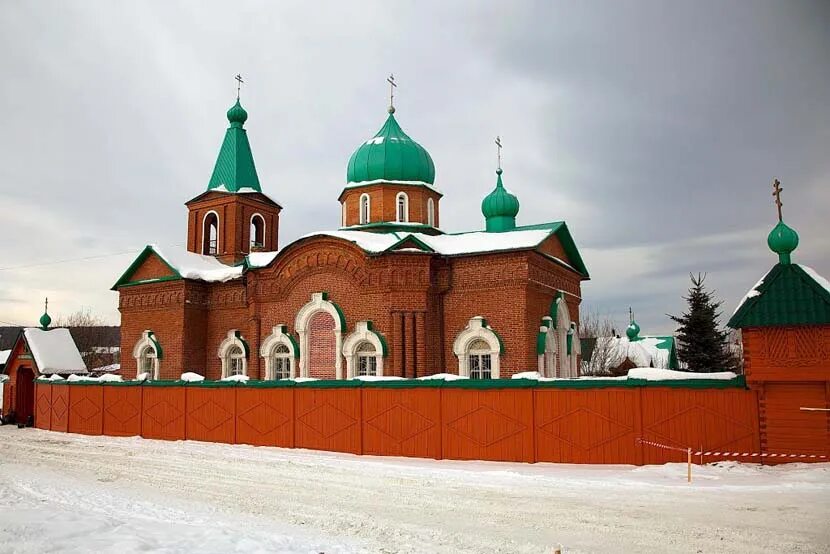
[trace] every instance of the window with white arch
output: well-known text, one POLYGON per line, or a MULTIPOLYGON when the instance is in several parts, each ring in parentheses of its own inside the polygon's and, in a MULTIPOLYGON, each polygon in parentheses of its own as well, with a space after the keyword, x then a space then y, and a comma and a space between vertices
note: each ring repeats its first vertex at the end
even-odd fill
POLYGON ((359 220, 360 224, 366 224, 370 223, 370 198, 368 194, 365 193, 360 196, 360 201, 359 220))
POLYGON ((264 218, 259 214, 257 213, 252 215, 250 223, 250 245, 251 249, 262 248, 264 247, 264 240, 266 227, 264 218))
POLYGON ((145 373, 148 380, 158 380, 160 377, 160 367, 161 349, 152 331, 145 330, 133 349, 133 356, 136 360, 136 377, 145 373))
POLYGON ((396 222, 408 222, 409 215, 408 196, 405 192, 399 192, 396 197, 396 222))
POLYGON ((342 353, 346 361, 346 374, 347 378, 362 376, 383 376, 383 365, 385 353, 384 340, 379 333, 373 330, 371 322, 367 321, 358 321, 355 326, 355 330, 346 337, 343 342, 342 353))
POLYGON ((346 201, 344 201, 341 206, 341 226, 346 228, 347 224, 347 205, 346 201))
POLYGON ((203 231, 202 235, 203 239, 202 252, 203 255, 218 255, 218 249, 219 221, 218 214, 214 211, 210 211, 203 217, 203 231))
POLYGON ((296 377, 296 367, 295 363, 298 352, 298 345, 292 336, 288 334, 286 325, 278 325, 273 328, 272 333, 265 338, 260 347, 260 355, 265 359, 265 379, 272 380, 286 379, 296 377))
POLYGON ((435 226, 435 207, 433 198, 428 198, 427 203, 427 224, 430 226, 435 226))
POLYGON ((241 336, 238 330, 231 330, 220 345, 217 354, 221 360, 222 370, 222 378, 238 375, 247 375, 247 356, 248 348, 247 344, 241 336))
POLYGON ((475 379, 496 379, 500 377, 501 345, 499 338, 482 317, 477 316, 470 319, 467 326, 459 333, 454 342, 453 351, 458 360, 458 371, 459 375, 475 379))

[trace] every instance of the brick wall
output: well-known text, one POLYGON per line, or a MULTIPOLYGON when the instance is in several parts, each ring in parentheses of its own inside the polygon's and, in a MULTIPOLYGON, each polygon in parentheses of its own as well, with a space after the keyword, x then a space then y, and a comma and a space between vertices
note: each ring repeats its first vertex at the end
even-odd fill
POLYGON ((332 316, 326 312, 317 312, 309 322, 309 375, 314 378, 327 379, 332 379, 336 378, 335 371, 336 358, 338 354, 336 350, 335 322, 332 316))
POLYGON ((359 210, 360 198, 363 194, 368 194, 370 198, 370 222, 397 222, 397 193, 402 192, 407 194, 409 201, 409 222, 427 223, 427 205, 429 197, 433 199, 435 214, 435 227, 439 227, 439 202, 442 195, 423 186, 411 185, 387 184, 379 184, 346 189, 340 196, 341 204, 345 204, 346 218, 346 226, 360 225, 360 214, 359 210))

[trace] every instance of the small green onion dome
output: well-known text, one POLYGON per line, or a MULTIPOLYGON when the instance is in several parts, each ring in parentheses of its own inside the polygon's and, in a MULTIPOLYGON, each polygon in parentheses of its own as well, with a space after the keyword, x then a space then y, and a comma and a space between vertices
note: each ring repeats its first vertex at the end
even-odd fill
POLYGON ((227 117, 232 126, 242 126, 246 121, 248 117, 248 113, 241 105, 238 98, 235 105, 230 108, 227 113, 227 117))
POLYGON ((790 264, 790 253, 796 249, 799 242, 799 238, 797 232, 785 224, 781 220, 769 233, 767 241, 768 245, 771 250, 779 255, 780 264, 790 264))
POLYGON ((635 341, 639 339, 639 335, 640 329, 639 325, 633 319, 626 330, 626 335, 630 341, 635 341))
POLYGON ((44 314, 40 317, 39 321, 41 328, 45 330, 46 329, 48 328, 52 321, 51 317, 47 314, 49 313, 44 312, 44 314))
POLYGON ((481 205, 481 209, 486 221, 486 231, 495 232, 509 230, 515 228, 515 219, 520 207, 518 198, 507 190, 503 185, 502 178, 502 168, 496 170, 497 176, 496 188, 484 198, 481 205))
POLYGON ((394 109, 390 108, 387 120, 375 136, 364 143, 353 153, 349 161, 347 171, 347 183, 357 183, 371 181, 399 181, 423 183, 433 185, 435 178, 435 169, 433 161, 428 151, 409 137, 398 124, 394 116, 394 109))

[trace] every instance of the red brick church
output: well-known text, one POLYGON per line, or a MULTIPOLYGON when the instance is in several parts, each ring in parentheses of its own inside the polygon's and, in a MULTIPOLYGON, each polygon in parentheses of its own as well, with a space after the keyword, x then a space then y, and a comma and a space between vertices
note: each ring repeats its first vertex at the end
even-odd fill
POLYGON ((435 168, 429 153, 402 130, 392 108, 379 132, 358 147, 348 162, 346 182, 338 198, 343 210, 334 230, 315 232, 279 247, 279 218, 283 207, 263 192, 244 125, 249 115, 238 101, 226 114, 230 122, 207 188, 186 203, 189 211, 186 252, 148 245, 112 287, 119 292, 122 332, 122 374, 129 379, 146 372, 148 379, 178 379, 183 372, 196 372, 211 380, 241 374, 253 379, 313 378, 344 379, 365 375, 413 378, 439 373, 455 373, 472 378, 508 378, 514 373, 539 370, 544 376, 577 377, 580 345, 577 328, 582 282, 590 277, 564 221, 518 226, 519 200, 503 185, 501 168, 497 168, 495 189, 481 203, 484 230, 448 234, 441 230, 441 193, 435 185, 435 168))

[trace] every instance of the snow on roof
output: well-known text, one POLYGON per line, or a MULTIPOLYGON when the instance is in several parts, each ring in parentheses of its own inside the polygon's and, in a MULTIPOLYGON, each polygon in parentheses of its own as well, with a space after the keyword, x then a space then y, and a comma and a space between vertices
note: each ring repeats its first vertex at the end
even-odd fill
POLYGON ((259 268, 268 266, 275 259, 279 252, 280 251, 262 251, 260 252, 253 252, 247 255, 247 262, 249 267, 254 268, 259 268))
POLYGON ((496 233, 481 231, 458 234, 430 235, 419 233, 375 233, 363 231, 321 231, 308 234, 301 238, 317 236, 330 236, 353 242, 367 252, 380 253, 406 238, 413 237, 433 249, 436 253, 449 256, 531 248, 535 247, 551 234, 551 229, 534 229, 509 231, 496 233))
POLYGON ((607 348, 607 355, 598 357, 603 359, 605 367, 600 368, 604 370, 619 367, 627 358, 638 367, 648 367, 653 365, 657 368, 668 368, 670 361, 670 350, 661 347, 666 342, 666 337, 642 337, 635 341, 631 341, 626 337, 599 337, 595 349, 607 348))
POLYGON ((38 369, 41 374, 70 373, 87 373, 87 368, 68 329, 60 328, 45 330, 34 328, 26 328, 23 332, 27 344, 33 356, 38 369))
POLYGON ((738 304, 732 314, 734 316, 738 311, 744 304, 748 299, 761 295, 760 289, 758 290, 763 283, 766 278, 769 274, 768 271, 744 296, 738 304))
POLYGON ((239 278, 243 270, 242 266, 228 266, 212 256, 201 255, 184 250, 176 249, 160 248, 156 245, 149 246, 185 279, 194 279, 209 282, 223 282, 239 278))
POLYGON ((88 369, 90 373, 110 373, 115 372, 120 370, 120 363, 114 363, 116 364, 111 364, 88 369))
MULTIPOLYGON (((390 184, 422 186, 439 193, 441 193, 436 186, 422 181, 407 181, 397 180, 375 179, 377 180, 354 182, 348 182, 344 188, 346 189, 359 187, 384 183, 390 184)), ((371 138, 369 142, 371 142, 371 138)))
POLYGON ((0 364, 5 364, 7 361, 11 353, 11 350, 0 350, 0 364))
POLYGON ((809 276, 827 291, 830 292, 830 281, 820 275, 812 268, 808 266, 801 264, 796 264, 809 276))
POLYGON ((208 190, 207 192, 221 192, 231 194, 251 194, 255 193, 264 196, 273 202, 279 205, 283 205, 275 199, 267 195, 261 191, 255 189, 251 187, 240 187, 238 190, 234 191, 228 189, 225 184, 219 186, 208 190))

